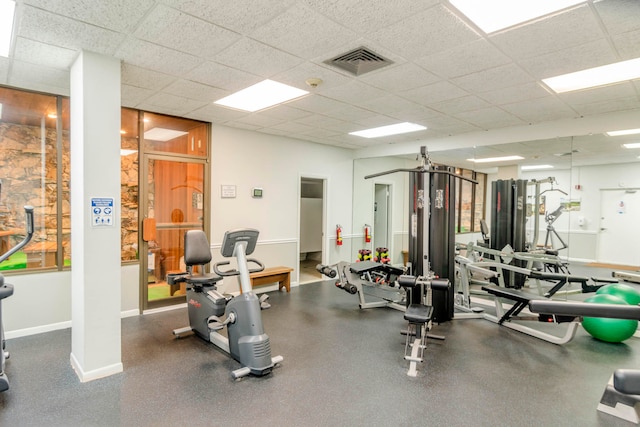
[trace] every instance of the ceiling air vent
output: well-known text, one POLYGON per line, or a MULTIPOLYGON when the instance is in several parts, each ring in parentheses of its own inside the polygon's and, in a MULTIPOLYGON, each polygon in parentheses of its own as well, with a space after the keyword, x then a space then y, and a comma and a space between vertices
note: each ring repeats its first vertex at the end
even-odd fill
POLYGON ((392 64, 393 62, 370 50, 363 47, 360 47, 347 53, 342 54, 330 60, 324 61, 325 64, 331 65, 349 72, 357 76, 367 73, 386 66, 392 64))

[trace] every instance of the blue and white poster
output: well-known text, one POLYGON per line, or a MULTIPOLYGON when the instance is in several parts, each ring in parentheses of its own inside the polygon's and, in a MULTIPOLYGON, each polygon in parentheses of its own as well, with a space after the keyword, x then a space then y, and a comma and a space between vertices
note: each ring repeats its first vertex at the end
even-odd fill
POLYGON ((93 227, 112 226, 114 225, 114 198, 97 197, 95 198, 91 198, 91 218, 93 227))

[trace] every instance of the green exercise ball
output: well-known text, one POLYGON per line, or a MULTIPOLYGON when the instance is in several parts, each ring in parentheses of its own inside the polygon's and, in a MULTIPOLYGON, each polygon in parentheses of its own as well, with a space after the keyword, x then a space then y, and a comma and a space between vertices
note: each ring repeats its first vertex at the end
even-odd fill
MULTIPOLYGON (((631 337, 635 332, 638 326, 638 321, 625 319, 600 318, 584 317, 582 323, 583 328, 596 339, 607 342, 616 343, 621 342, 631 337)), ((622 304, 627 305, 628 303, 619 297, 606 294, 597 294, 594 296, 586 299, 585 302, 590 303, 613 304, 622 304)))
POLYGON ((636 305, 640 304, 640 292, 635 288, 629 285, 620 283, 615 283, 606 285, 597 290, 596 294, 605 294, 619 297, 629 304, 632 305, 636 305))

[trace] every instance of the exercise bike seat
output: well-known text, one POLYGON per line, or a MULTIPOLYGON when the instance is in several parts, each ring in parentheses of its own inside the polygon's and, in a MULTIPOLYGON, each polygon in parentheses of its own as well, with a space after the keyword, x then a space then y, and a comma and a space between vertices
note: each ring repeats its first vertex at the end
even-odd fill
POLYGON ((421 304, 410 304, 406 311, 404 315, 404 319, 411 323, 419 324, 429 322, 431 319, 433 311, 433 307, 421 304))
POLYGON ((185 277, 185 281, 190 284, 203 286, 212 285, 222 278, 211 273, 193 274, 193 266, 203 266, 210 263, 212 259, 211 251, 208 240, 205 233, 201 230, 188 230, 185 234, 184 239, 185 243, 184 248, 184 262, 187 267, 188 273, 185 277))

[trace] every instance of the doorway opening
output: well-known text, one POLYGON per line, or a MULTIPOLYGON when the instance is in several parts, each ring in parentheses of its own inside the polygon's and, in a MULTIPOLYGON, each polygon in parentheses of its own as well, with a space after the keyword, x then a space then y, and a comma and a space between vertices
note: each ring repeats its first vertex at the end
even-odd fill
POLYGON ((324 254, 325 246, 324 238, 325 234, 324 226, 325 208, 325 195, 326 179, 318 178, 300 177, 299 242, 299 278, 298 283, 303 284, 322 280, 322 275, 314 269, 317 264, 322 263, 325 258, 324 254))
POLYGON ((390 232, 391 228, 390 223, 390 219, 391 215, 390 210, 390 205, 391 185, 375 183, 374 214, 373 235, 374 251, 378 248, 385 248, 389 250, 391 241, 390 232))

